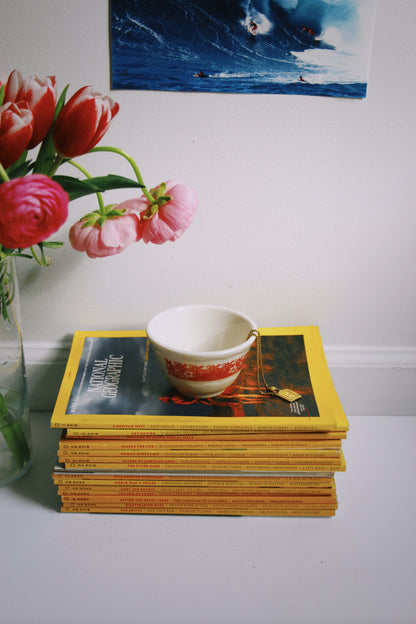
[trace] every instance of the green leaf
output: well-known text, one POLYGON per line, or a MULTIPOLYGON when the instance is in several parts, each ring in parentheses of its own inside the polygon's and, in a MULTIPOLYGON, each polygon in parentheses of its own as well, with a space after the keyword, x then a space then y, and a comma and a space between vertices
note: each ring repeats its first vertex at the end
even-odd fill
POLYGON ((54 181, 61 185, 61 186, 70 196, 71 200, 81 196, 93 193, 97 193, 100 189, 89 179, 83 180, 69 176, 61 175, 57 175, 53 177, 54 181))
POLYGON ((56 120, 64 105, 65 104, 66 94, 68 90, 69 86, 69 83, 64 89, 61 94, 58 100, 55 110, 54 117, 54 121, 56 120))
MULTIPOLYGON (((1 246, 0 255, 0 261, 5 259, 8 258, 13 257, 32 258, 32 256, 27 254, 21 249, 20 248, 14 249, 4 248, 6 247, 1 246)), ((0 285, 1 283, 1 278, 0 280, 0 285)))
POLYGON ((0 107, 3 103, 5 91, 5 84, 2 84, 0 88, 0 107))
POLYGON ((34 173, 41 173, 46 175, 50 169, 55 159, 56 154, 53 140, 52 135, 51 129, 45 138, 42 143, 34 166, 34 173))
POLYGON ((52 136, 52 132, 50 130, 49 132, 43 141, 39 150, 37 159, 34 165, 34 173, 40 173, 47 174, 54 161, 55 157, 55 149, 52 136))
POLYGON ((57 241, 43 241, 41 244, 43 247, 52 249, 61 248, 64 244, 63 242, 57 241))
POLYGON ((27 149, 18 160, 9 169, 8 167, 7 173, 10 179, 26 176, 33 167, 33 163, 30 161, 26 161, 27 153, 27 149))
POLYGON ((83 180, 69 176, 57 175, 53 177, 54 181, 60 184, 64 190, 68 193, 71 201, 90 194, 112 190, 126 188, 142 188, 145 186, 134 180, 117 175, 109 174, 110 175, 90 178, 83 180))
POLYGON ((2 393, 0 393, 0 429, 5 441, 11 452, 15 461, 19 467, 23 466, 26 460, 28 460, 30 456, 30 450, 27 444, 25 436, 18 422, 14 420, 8 408, 4 397, 2 393))

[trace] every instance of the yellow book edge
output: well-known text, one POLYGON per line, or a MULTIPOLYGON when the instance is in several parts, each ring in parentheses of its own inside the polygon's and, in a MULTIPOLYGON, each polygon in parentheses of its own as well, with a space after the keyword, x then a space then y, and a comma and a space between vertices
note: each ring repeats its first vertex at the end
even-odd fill
POLYGON ((281 509, 277 510, 251 509, 213 509, 199 508, 195 509, 191 508, 185 509, 181 509, 174 507, 166 509, 154 508, 145 508, 137 509, 120 506, 121 507, 99 507, 86 509, 75 506, 68 506, 62 505, 61 512, 68 513, 103 513, 107 514, 111 513, 122 514, 140 514, 159 515, 163 514, 170 515, 196 515, 235 516, 262 516, 285 517, 331 517, 336 515, 336 509, 307 509, 281 509))

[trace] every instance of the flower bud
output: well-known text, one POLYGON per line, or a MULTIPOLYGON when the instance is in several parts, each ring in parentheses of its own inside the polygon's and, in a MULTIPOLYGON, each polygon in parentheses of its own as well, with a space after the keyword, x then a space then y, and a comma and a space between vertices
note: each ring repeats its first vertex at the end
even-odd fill
POLYGON ((119 105, 107 96, 103 96, 95 91, 92 86, 86 86, 77 91, 62 109, 54 125, 53 132, 53 138, 56 149, 61 155, 67 158, 73 158, 88 152, 99 142, 108 129, 112 119, 119 110, 119 105))
POLYGON ((0 164, 6 169, 18 160, 25 150, 32 135, 34 121, 32 112, 23 104, 7 103, 0 107, 0 164))
POLYGON ((127 247, 140 239, 139 216, 130 209, 131 200, 127 200, 115 207, 111 206, 104 210, 88 214, 72 226, 69 233, 70 244, 77 251, 86 252, 90 258, 104 257, 121 253, 127 247))
POLYGON ((32 76, 26 79, 15 69, 10 75, 6 86, 4 102, 10 102, 25 103, 27 108, 31 111, 34 117, 33 132, 27 148, 31 149, 37 145, 44 139, 52 124, 55 110, 57 96, 56 89, 56 80, 54 76, 48 76, 42 79, 36 76, 32 76))
POLYGON ((157 203, 152 205, 144 195, 136 201, 135 209, 140 211, 141 225, 141 235, 145 243, 151 242, 155 244, 162 244, 169 240, 174 241, 181 236, 190 225, 196 212, 198 203, 197 195, 194 189, 183 182, 176 180, 169 181, 150 191, 157 203))

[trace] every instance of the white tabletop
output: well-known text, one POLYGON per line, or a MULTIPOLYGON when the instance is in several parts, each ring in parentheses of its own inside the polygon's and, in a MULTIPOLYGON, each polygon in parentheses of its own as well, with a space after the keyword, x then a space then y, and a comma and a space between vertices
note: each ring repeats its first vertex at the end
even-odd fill
POLYGON ((228 624, 355 623, 414 623, 416 619, 416 541, 415 537, 416 491, 414 480, 416 473, 416 417, 350 417, 350 434, 344 445, 348 472, 337 474, 339 509, 335 518, 218 517, 59 514, 59 500, 50 476, 60 432, 49 430, 49 414, 33 414, 34 463, 29 473, 17 483, 0 490, 0 533, 1 539, 0 618, 5 624, 134 623, 228 624))

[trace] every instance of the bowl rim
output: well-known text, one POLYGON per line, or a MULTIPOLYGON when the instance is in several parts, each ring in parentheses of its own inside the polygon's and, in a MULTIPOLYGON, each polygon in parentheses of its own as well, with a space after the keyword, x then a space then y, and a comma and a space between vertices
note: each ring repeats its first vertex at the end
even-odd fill
POLYGON ((226 349, 211 351, 192 351, 184 349, 174 349, 166 344, 155 338, 151 326, 154 321, 166 313, 186 309, 196 309, 201 308, 218 310, 234 314, 240 317, 248 322, 252 329, 257 329, 257 324, 247 315, 233 308, 211 304, 190 304, 186 305, 174 306, 161 311, 152 317, 147 324, 145 330, 146 334, 150 341, 155 347, 159 347, 170 353, 174 356, 176 354, 191 359, 207 360, 226 359, 232 357, 237 354, 242 350, 250 348, 256 337, 255 335, 251 336, 236 346, 226 349))

